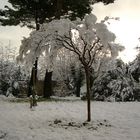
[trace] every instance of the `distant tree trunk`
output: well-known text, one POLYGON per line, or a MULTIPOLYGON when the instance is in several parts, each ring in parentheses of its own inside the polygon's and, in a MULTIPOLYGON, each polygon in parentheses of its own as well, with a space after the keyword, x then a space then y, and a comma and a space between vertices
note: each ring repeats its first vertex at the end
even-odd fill
MULTIPOLYGON (((89 77, 90 81, 90 90, 92 88, 93 84, 93 83, 95 79, 92 74, 90 74, 90 79, 89 77)), ((90 73, 93 73, 91 69, 90 72, 90 73)))
POLYGON ((59 19, 60 19, 62 7, 63 7, 63 0, 57 0, 57 1, 56 5, 57 3, 56 8, 57 6, 56 11, 56 18, 59 19))
MULTIPOLYGON (((32 106, 37 106, 36 93, 36 84, 35 73, 36 75, 35 64, 34 67, 32 68, 32 72, 31 79, 29 85, 30 83, 28 96, 32 95, 30 98, 30 108, 34 107, 32 106)), ((36 64, 38 63, 34 63, 36 64)))
POLYGON ((54 72, 48 72, 48 70, 46 70, 46 72, 44 82, 44 96, 43 94, 44 98, 48 98, 49 99, 52 94, 52 73, 54 72))
POLYGON ((76 97, 80 97, 80 90, 83 78, 83 73, 82 75, 81 69, 79 69, 78 76, 76 80, 76 86, 75 84, 76 88, 75 93, 76 93, 76 97))
POLYGON ((33 94, 32 91, 32 87, 34 86, 35 88, 35 85, 34 85, 37 81, 37 73, 38 67, 37 69, 38 65, 38 58, 36 58, 34 65, 31 72, 31 78, 29 83, 28 96, 28 97, 33 94))
POLYGON ((37 78, 38 66, 38 58, 37 56, 35 62, 34 66, 35 70, 33 71, 35 72, 34 76, 35 84, 37 82, 37 78))
POLYGON ((33 68, 32 68, 30 81, 29 81, 28 94, 28 98, 31 94, 32 96, 32 92, 33 82, 33 68))
POLYGON ((75 91, 76 97, 80 97, 80 92, 81 84, 81 80, 77 79, 79 80, 76 82, 76 90, 75 91))
POLYGON ((89 68, 85 66, 86 80, 87 92, 86 97, 87 95, 87 120, 88 122, 91 121, 91 108, 90 103, 91 105, 90 100, 90 72, 89 68))
POLYGON ((75 93, 76 97, 80 97, 80 90, 83 78, 83 77, 81 70, 81 66, 80 68, 76 70, 75 65, 71 66, 71 72, 74 82, 74 95, 75 93), (76 71, 77 71, 77 72, 76 73, 76 71))

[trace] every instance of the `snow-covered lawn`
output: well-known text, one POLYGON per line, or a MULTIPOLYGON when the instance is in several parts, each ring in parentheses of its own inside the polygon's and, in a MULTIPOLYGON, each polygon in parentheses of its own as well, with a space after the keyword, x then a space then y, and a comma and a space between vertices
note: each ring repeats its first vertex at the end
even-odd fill
POLYGON ((40 102, 33 112, 29 107, 29 103, 14 103, 7 101, 3 101, 1 98, 0 103, 0 140, 140 140, 140 102, 115 103, 105 102, 92 102, 91 107, 92 105, 92 120, 93 120, 90 124, 85 123, 86 117, 86 102, 80 101, 62 101, 54 102, 56 101, 48 102, 40 102))

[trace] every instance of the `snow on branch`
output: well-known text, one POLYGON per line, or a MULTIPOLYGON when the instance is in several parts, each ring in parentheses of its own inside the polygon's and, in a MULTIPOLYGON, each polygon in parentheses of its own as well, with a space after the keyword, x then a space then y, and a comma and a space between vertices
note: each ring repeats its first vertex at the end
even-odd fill
POLYGON ((105 57, 111 57, 111 55, 115 55, 116 58, 118 51, 120 51, 119 45, 114 43, 115 41, 116 36, 106 28, 108 27, 103 23, 95 23, 97 22, 97 18, 95 15, 91 14, 85 16, 84 20, 71 21, 67 19, 54 20, 46 25, 45 23, 39 31, 35 31, 31 33, 29 38, 24 38, 21 45, 19 53, 19 60, 24 60, 30 67, 34 62, 36 57, 37 57, 41 56, 44 51, 45 55, 49 57, 51 59, 49 63, 54 63, 51 61, 57 59, 57 51, 63 48, 64 47, 67 49, 76 53, 80 61, 84 64, 90 67, 92 66, 93 62, 98 62, 105 57), (112 54, 112 48, 116 48, 114 49, 112 54))

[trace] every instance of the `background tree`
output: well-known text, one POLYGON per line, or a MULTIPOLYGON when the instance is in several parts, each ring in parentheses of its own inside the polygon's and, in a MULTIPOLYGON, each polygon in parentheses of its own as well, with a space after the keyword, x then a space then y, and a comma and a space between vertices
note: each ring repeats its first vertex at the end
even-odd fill
POLYGON ((63 47, 64 47, 74 52, 82 64, 85 70, 87 83, 87 87, 88 109, 88 119, 86 120, 90 121, 91 120, 90 109, 90 83, 89 78, 91 70, 91 67, 94 67, 93 62, 99 67, 101 63, 100 63, 103 58, 106 57, 110 57, 113 55, 117 56, 116 55, 115 51, 117 51, 118 53, 117 45, 113 43, 112 43, 115 39, 115 35, 112 33, 108 31, 107 27, 103 22, 99 23, 96 23, 97 19, 96 16, 92 15, 89 15, 85 16, 84 20, 79 21, 81 20, 75 21, 73 22, 67 19, 55 20, 46 25, 47 26, 44 25, 40 31, 36 32, 32 32, 32 33, 29 38, 23 40, 22 45, 20 49, 20 53, 19 58, 24 60, 29 63, 27 64, 34 62, 34 60, 36 56, 38 57, 44 52, 49 56, 50 60, 50 69, 53 68, 54 62, 53 62, 57 57, 57 52, 63 47))
POLYGON ((8 1, 10 4, 10 6, 6 5, 4 10, 1 9, 0 12, 0 21, 3 26, 10 25, 17 25, 26 26, 30 28, 36 28, 38 31, 39 25, 40 24, 44 24, 42 23, 50 21, 54 19, 60 18, 60 16, 65 16, 71 19, 76 19, 76 17, 78 17, 83 18, 86 13, 90 13, 92 9, 91 9, 90 5, 95 3, 98 2, 102 2, 106 4, 108 4, 114 2, 114 0, 81 0, 77 1, 73 0, 68 1, 66 0, 8 0, 8 1))
MULTIPOLYGON (((26 26, 30 28, 34 28, 37 30, 39 30, 41 24, 48 22, 54 19, 59 19, 61 16, 69 18, 73 20, 77 17, 83 18, 86 13, 90 13, 91 11, 91 7, 90 5, 97 2, 102 2, 106 4, 114 2, 114 0, 77 0, 79 1, 72 0, 70 1, 64 0, 21 0, 8 0, 8 2, 12 5, 10 6, 6 5, 4 10, 0 9, 0 22, 2 26, 11 25, 15 25, 26 26)), ((30 84, 33 85, 33 80, 34 78, 35 79, 34 83, 36 82, 37 76, 37 57, 32 70, 31 79, 31 80, 30 84), (33 75, 35 75, 35 76, 33 79, 33 75), (32 73, 35 72, 35 74, 32 73)), ((48 71, 46 69, 46 77, 48 71)))
POLYGON ((105 24, 101 23, 100 24, 96 23, 96 18, 94 15, 90 15, 85 17, 85 20, 81 26, 69 26, 69 31, 62 36, 62 34, 59 34, 59 31, 56 32, 57 36, 58 45, 64 46, 67 49, 75 53, 76 55, 79 59, 84 68, 86 76, 86 80, 87 92, 86 97, 87 95, 87 108, 88 112, 87 117, 87 121, 90 121, 91 119, 90 104, 90 80, 91 70, 93 63, 94 62, 98 62, 104 57, 111 56, 111 51, 112 51, 110 42, 115 40, 115 35, 107 30, 107 26, 106 28, 105 24))

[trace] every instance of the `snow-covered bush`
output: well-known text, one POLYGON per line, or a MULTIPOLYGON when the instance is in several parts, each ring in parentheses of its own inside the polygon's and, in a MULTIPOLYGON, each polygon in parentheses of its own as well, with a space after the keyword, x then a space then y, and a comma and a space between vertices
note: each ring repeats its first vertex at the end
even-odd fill
POLYGON ((4 65, 5 61, 1 62, 3 63, 3 66, 1 70, 0 81, 0 90, 3 92, 1 93, 8 96, 10 92, 15 96, 17 96, 20 91, 19 92, 20 88, 19 90, 19 83, 17 83, 21 80, 25 80, 25 78, 27 78, 21 71, 20 66, 19 66, 13 62, 6 62, 6 65, 5 63, 4 65), (24 79, 21 78, 25 77, 24 78, 24 79))
POLYGON ((128 66, 123 63, 122 61, 118 60, 116 62, 116 68, 115 68, 104 73, 99 77, 95 81, 93 88, 94 93, 95 92, 94 98, 95 100, 99 100, 106 101, 104 100, 111 101, 111 100, 118 101, 133 101, 134 99, 133 87, 134 87, 133 79, 130 73, 129 74, 128 66))
POLYGON ((134 80, 133 81, 134 85, 133 89, 134 95, 134 100, 136 100, 140 101, 140 53, 139 53, 134 61, 129 64, 129 71, 131 74, 134 80))
POLYGON ((19 92, 20 88, 19 90, 19 85, 18 81, 22 80, 26 78, 27 78, 25 74, 23 69, 16 63, 16 57, 14 52, 15 52, 10 46, 6 47, 5 46, 1 44, 0 47, 0 92, 1 90, 0 94, 2 94, 8 96, 11 94, 14 94, 12 95, 17 96, 20 91, 19 92))

